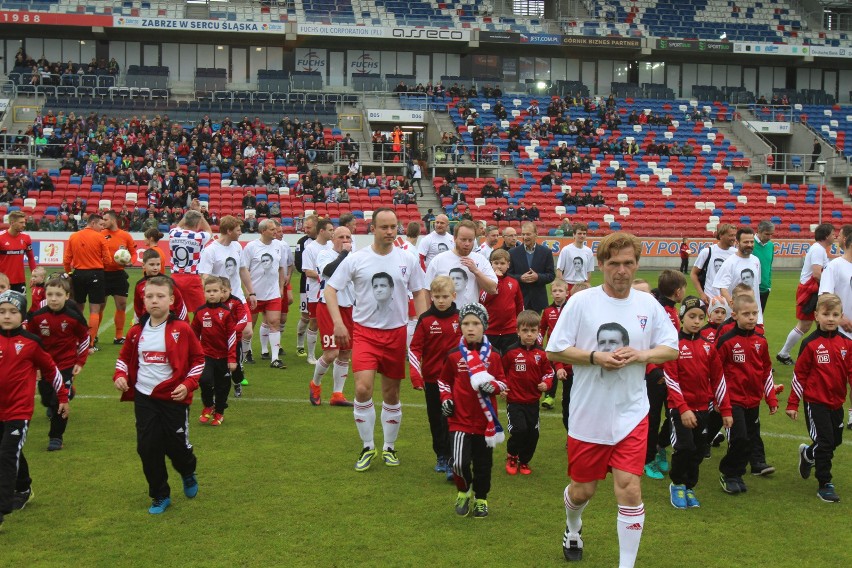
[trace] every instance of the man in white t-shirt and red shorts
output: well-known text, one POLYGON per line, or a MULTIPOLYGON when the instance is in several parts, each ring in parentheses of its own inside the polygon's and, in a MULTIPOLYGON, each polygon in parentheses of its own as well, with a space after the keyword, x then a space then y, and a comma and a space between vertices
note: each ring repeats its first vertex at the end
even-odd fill
POLYGON ((259 225, 260 238, 248 243, 242 253, 242 262, 243 266, 240 270, 243 281, 249 280, 251 287, 248 291, 249 306, 253 317, 252 323, 254 327, 258 314, 263 314, 263 321, 269 329, 269 341, 271 361, 270 368, 287 369, 280 357, 280 321, 282 306, 282 292, 286 283, 287 257, 282 253, 280 242, 276 240, 277 221, 265 218, 259 225))
POLYGON ((366 471, 378 453, 374 443, 374 430, 376 415, 372 400, 375 375, 381 372, 383 401, 381 417, 384 439, 382 456, 386 466, 399 466, 399 460, 395 450, 395 443, 401 423, 400 382, 405 376, 407 356, 406 343, 406 326, 408 319, 408 292, 413 294, 416 312, 420 315, 427 309, 427 301, 423 271, 413 255, 393 245, 397 235, 397 216, 391 208, 378 208, 372 219, 374 241, 371 246, 360 250, 343 260, 325 286, 326 305, 334 323, 334 339, 341 350, 352 346, 352 366, 356 385, 354 419, 364 447, 355 465, 356 471, 366 471), (353 334, 347 329, 339 308, 338 295, 351 281, 357 300, 353 310, 353 334))
POLYGON ((316 221, 316 238, 306 246, 301 256, 301 269, 306 280, 306 287, 307 309, 309 316, 309 323, 307 331, 307 362, 311 365, 316 365, 315 350, 318 334, 318 325, 316 315, 316 311, 320 295, 320 280, 317 268, 317 258, 321 251, 331 248, 331 238, 334 228, 330 220, 326 218, 321 218, 316 221))
POLYGON ((631 285, 639 263, 642 242, 629 233, 615 232, 601 240, 597 253, 597 262, 603 274, 604 284, 571 296, 548 341, 547 351, 550 361, 573 364, 574 373, 569 416, 568 458, 570 482, 563 494, 567 519, 563 540, 563 554, 568 561, 582 559, 584 543, 581 535, 583 511, 594 494, 599 481, 612 471, 618 508, 617 524, 620 568, 634 567, 644 525, 645 515, 640 482, 644 467, 647 437, 649 405, 645 385, 645 366, 649 363, 659 364, 678 358, 678 334, 663 308, 651 295, 632 290, 631 285))

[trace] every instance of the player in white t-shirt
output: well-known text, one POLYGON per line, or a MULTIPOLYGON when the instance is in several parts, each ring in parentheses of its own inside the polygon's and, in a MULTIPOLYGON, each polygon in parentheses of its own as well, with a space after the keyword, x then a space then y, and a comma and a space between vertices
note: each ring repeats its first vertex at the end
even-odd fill
POLYGON ((835 240, 835 230, 833 224, 825 223, 817 226, 814 231, 815 242, 811 245, 805 256, 796 293, 796 310, 797 324, 789 333, 782 348, 776 355, 776 359, 784 365, 794 365, 794 361, 790 355, 792 350, 810 329, 815 317, 816 302, 820 291, 820 282, 823 272, 829 264, 829 258, 828 254, 835 240))
POLYGON ((556 263, 557 272, 556 277, 564 280, 568 285, 569 293, 575 284, 582 282, 589 282, 591 274, 594 270, 595 260, 591 248, 585 245, 588 230, 586 225, 582 223, 574 223, 573 228, 574 242, 567 245, 561 250, 556 263))
POLYGON ((306 246, 302 254, 302 262, 301 269, 306 280, 306 288, 307 308, 309 315, 309 324, 307 332, 307 343, 306 347, 307 363, 311 365, 316 365, 315 349, 317 341, 318 324, 316 314, 316 310, 320 295, 320 280, 316 260, 321 250, 332 248, 332 244, 330 240, 334 227, 330 220, 326 218, 321 218, 316 222, 317 232, 315 240, 306 246))
MULTIPOLYGON (((350 230, 343 225, 334 230, 331 242, 332 248, 321 250, 317 258, 317 270, 320 276, 320 299, 316 309, 322 354, 317 360, 310 386, 309 400, 313 406, 321 405, 321 382, 329 367, 333 364, 333 391, 329 404, 333 406, 354 406, 342 394, 348 372, 351 349, 340 349, 336 342, 334 332, 334 324, 325 302, 324 288, 328 280, 334 273, 337 268, 352 252, 351 248, 352 238, 350 230)), ((352 307, 355 302, 354 289, 351 281, 337 293, 338 308, 344 322, 351 335, 353 331, 352 322, 352 307)))
POLYGON ((727 258, 736 252, 735 246, 737 230, 735 226, 730 224, 722 224, 717 227, 716 236, 718 243, 701 249, 697 257, 690 274, 690 278, 702 301, 705 305, 709 305, 710 299, 715 296, 719 295, 719 290, 713 286, 716 273, 727 258), (703 287, 700 281, 699 276, 702 269, 706 269, 703 287))
POLYGON ((454 245, 454 240, 452 235, 448 232, 449 226, 449 220, 447 216, 443 214, 439 214, 435 219, 433 223, 433 231, 424 237, 418 245, 418 251, 423 271, 427 269, 429 264, 434 257, 441 253, 452 249, 454 245))
MULTIPOLYGON (((843 255, 830 261, 821 276, 819 290, 819 294, 832 293, 840 296, 843 309, 843 313, 838 330, 847 337, 852 339, 852 231, 847 230, 847 225, 841 229, 841 236, 843 251, 843 255)), ((852 404, 850 404, 847 428, 852 429, 852 404)), ((850 403, 852 403, 852 392, 850 392, 850 403)))
POLYGON ((199 211, 190 210, 185 214, 176 227, 169 231, 169 246, 171 254, 171 275, 183 298, 188 310, 193 311, 205 303, 202 283, 198 273, 198 265, 200 261, 202 251, 212 238, 210 226, 199 211))
POLYGON ((490 255, 498 244, 500 236, 499 228, 492 225, 490 225, 485 227, 485 233, 483 242, 479 246, 475 247, 474 251, 480 254, 490 262, 490 255))
POLYGON ((736 231, 737 251, 725 260, 714 276, 713 286, 725 298, 729 305, 733 305, 733 298, 731 293, 735 287, 741 283, 746 285, 753 289, 755 298, 758 302, 758 325, 762 325, 764 321, 762 311, 759 304, 759 286, 761 279, 761 265, 759 259, 752 254, 754 247, 754 231, 749 227, 741 227, 736 231))
POLYGON ((393 245, 397 235, 397 216, 391 208, 380 208, 375 211, 372 222, 374 237, 373 245, 348 256, 339 266, 325 286, 325 300, 334 324, 335 341, 341 350, 352 346, 352 366, 356 385, 354 419, 364 446, 355 466, 356 471, 366 471, 377 454, 374 442, 375 411, 372 402, 375 374, 381 372, 383 401, 381 417, 384 437, 383 461, 390 467, 400 464, 395 449, 395 443, 401 423, 400 382, 405 376, 407 356, 405 345, 408 316, 408 292, 413 294, 417 315, 423 313, 427 307, 427 302, 423 271, 412 255, 393 245), (353 310, 353 334, 348 332, 339 307, 339 294, 351 281, 357 301, 353 310))
POLYGON ((269 367, 281 369, 287 369, 280 357, 280 324, 282 305, 282 291, 286 284, 287 259, 282 253, 280 242, 275 239, 277 221, 270 219, 265 219, 259 223, 258 229, 260 234, 260 239, 249 242, 243 250, 243 267, 241 271, 244 281, 248 276, 251 286, 249 294, 252 317, 252 326, 256 324, 258 314, 263 314, 263 321, 269 328, 270 353, 272 361, 269 367))
POLYGON ((569 415, 568 459, 571 482, 563 492, 567 521, 563 539, 563 552, 566 560, 581 560, 584 544, 581 536, 582 512, 609 470, 613 473, 615 493, 618 503, 617 527, 620 555, 619 567, 626 568, 634 566, 644 525, 645 515, 640 483, 645 463, 649 408, 645 382, 645 368, 648 363, 660 364, 678 358, 678 334, 663 308, 652 295, 632 290, 631 285, 639 263, 642 242, 628 233, 615 232, 600 241, 597 257, 604 281, 603 285, 579 292, 569 299, 548 341, 547 350, 549 360, 573 365, 574 374, 569 415))
POLYGON ((296 346, 296 352, 298 356, 306 356, 305 345, 306 334, 310 320, 310 315, 307 310, 307 299, 306 294, 307 278, 302 271, 302 258, 304 251, 316 236, 316 223, 319 218, 317 215, 310 215, 305 217, 303 224, 303 230, 305 234, 299 238, 295 247, 294 258, 294 269, 300 273, 299 290, 299 303, 300 319, 297 325, 296 346))
MULTIPOLYGON (((420 235, 420 222, 413 221, 408 224, 405 237, 400 236, 393 242, 395 246, 410 253, 420 263, 419 253, 417 249, 417 242, 420 235)), ((413 295, 409 293, 408 313, 409 317, 407 328, 407 335, 406 346, 409 347, 415 331, 418 318, 414 305, 413 299, 413 295)))
POLYGON ((472 221, 464 220, 459 222, 455 229, 454 248, 435 256, 430 263, 426 272, 425 286, 429 288, 433 280, 438 276, 448 276, 453 280, 456 294, 456 303, 459 307, 470 303, 477 303, 482 292, 497 294, 497 277, 489 261, 479 254, 472 251, 475 241, 476 226, 472 221))
MULTIPOLYGON (((279 243, 284 264, 286 265, 285 272, 285 285, 282 291, 282 307, 279 331, 283 334, 287 320, 290 305, 293 303, 293 295, 290 283, 291 276, 294 268, 294 261, 293 254, 289 246, 283 239, 283 229, 277 219, 273 219, 276 225, 276 230, 275 241, 279 243)), ((263 360, 271 359, 269 351, 269 328, 265 323, 261 323, 260 330, 261 358, 263 360)), ((282 361, 286 354, 282 346, 280 356, 282 361)))

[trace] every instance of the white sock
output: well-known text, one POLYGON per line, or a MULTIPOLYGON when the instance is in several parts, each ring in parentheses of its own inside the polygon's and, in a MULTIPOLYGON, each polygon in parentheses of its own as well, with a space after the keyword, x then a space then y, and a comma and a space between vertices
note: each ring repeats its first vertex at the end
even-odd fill
POLYGON ((564 491, 564 500, 566 511, 566 526, 569 532, 572 533, 579 534, 582 527, 582 521, 581 516, 589 501, 580 505, 575 504, 569 497, 569 489, 570 485, 567 485, 564 491))
POLYGON ((270 333, 269 328, 266 323, 262 323, 260 329, 260 337, 261 353, 265 354, 269 352, 269 335, 270 333))
POLYGON ((397 439, 401 423, 401 402, 394 405, 383 403, 382 408, 381 418, 383 425, 384 445, 385 449, 393 450, 396 439, 397 439))
POLYGON ((300 319, 297 325, 297 348, 304 348, 305 340, 305 334, 308 328, 308 322, 302 319, 300 319))
POLYGON ((317 359, 315 367, 312 381, 314 385, 319 386, 321 385, 323 376, 325 375, 328 370, 328 365, 322 357, 317 359))
POLYGON ((251 339, 241 339, 241 341, 242 351, 244 355, 248 352, 251 351, 251 339))
POLYGON ((280 344, 281 336, 281 331, 269 331, 268 336, 269 346, 271 358, 272 361, 279 359, 280 344))
POLYGON ((335 359, 333 370, 333 393, 342 393, 349 370, 349 361, 341 362, 335 359))
POLYGON ((795 346, 803 337, 803 333, 795 326, 788 335, 783 347, 779 352, 779 355, 785 356, 789 356, 790 352, 795 346))
POLYGON ((617 525, 617 530, 619 542, 619 568, 633 568, 635 563, 645 522, 645 514, 644 503, 634 507, 620 505, 618 508, 617 525))
POLYGON ((407 324, 407 342, 406 344, 409 348, 416 328, 417 320, 409 320, 407 324))
POLYGON ((376 417, 373 401, 359 402, 356 400, 354 403, 354 408, 353 412, 357 428, 365 448, 375 448, 374 439, 374 429, 376 417))
POLYGON ((318 334, 318 330, 313 330, 307 329, 307 344, 306 349, 308 357, 315 357, 315 349, 317 341, 318 334))

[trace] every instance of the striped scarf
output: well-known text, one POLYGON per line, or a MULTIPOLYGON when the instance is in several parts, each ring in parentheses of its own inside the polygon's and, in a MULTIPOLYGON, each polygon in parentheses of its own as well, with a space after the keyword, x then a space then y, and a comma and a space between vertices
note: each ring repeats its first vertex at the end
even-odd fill
POLYGON ((484 396, 480 389, 483 384, 493 381, 494 377, 487 372, 489 356, 491 352, 491 345, 487 336, 483 336, 482 344, 479 351, 471 351, 466 347, 464 339, 460 338, 459 349, 467 364, 471 382, 471 387, 476 394, 487 423, 485 434, 486 443, 488 447, 495 447, 506 439, 490 396, 484 396))

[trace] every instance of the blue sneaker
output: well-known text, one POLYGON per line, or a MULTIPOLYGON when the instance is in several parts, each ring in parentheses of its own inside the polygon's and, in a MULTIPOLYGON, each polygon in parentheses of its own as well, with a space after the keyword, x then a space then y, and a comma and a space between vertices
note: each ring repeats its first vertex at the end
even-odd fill
POLYGON ((198 486, 197 477, 195 473, 183 478, 183 487, 184 493, 187 498, 194 498, 198 493, 198 486))
POLYGON ((162 514, 168 508, 171 503, 170 497, 166 497, 161 499, 152 499, 152 503, 148 510, 149 514, 162 514))
POLYGON ((446 480, 449 482, 454 482, 454 474, 452 466, 452 464, 448 461, 447 465, 446 474, 446 480))
POLYGON ((434 470, 435 472, 444 473, 448 470, 447 464, 447 459, 442 456, 438 456, 434 470))
POLYGON ((688 508, 700 508, 700 503, 697 498, 695 494, 693 489, 686 489, 686 502, 688 508))
POLYGON ((665 447, 658 450, 655 458, 655 462, 658 470, 662 473, 667 473, 670 468, 667 457, 667 453, 665 447))
POLYGON ((826 502, 835 503, 840 501, 840 498, 835 491, 835 486, 831 483, 827 483, 819 488, 818 492, 818 496, 822 501, 826 502))
POLYGON ((686 509, 688 506, 686 496, 686 490, 684 485, 676 485, 672 483, 670 485, 670 501, 673 506, 678 509, 686 509))

